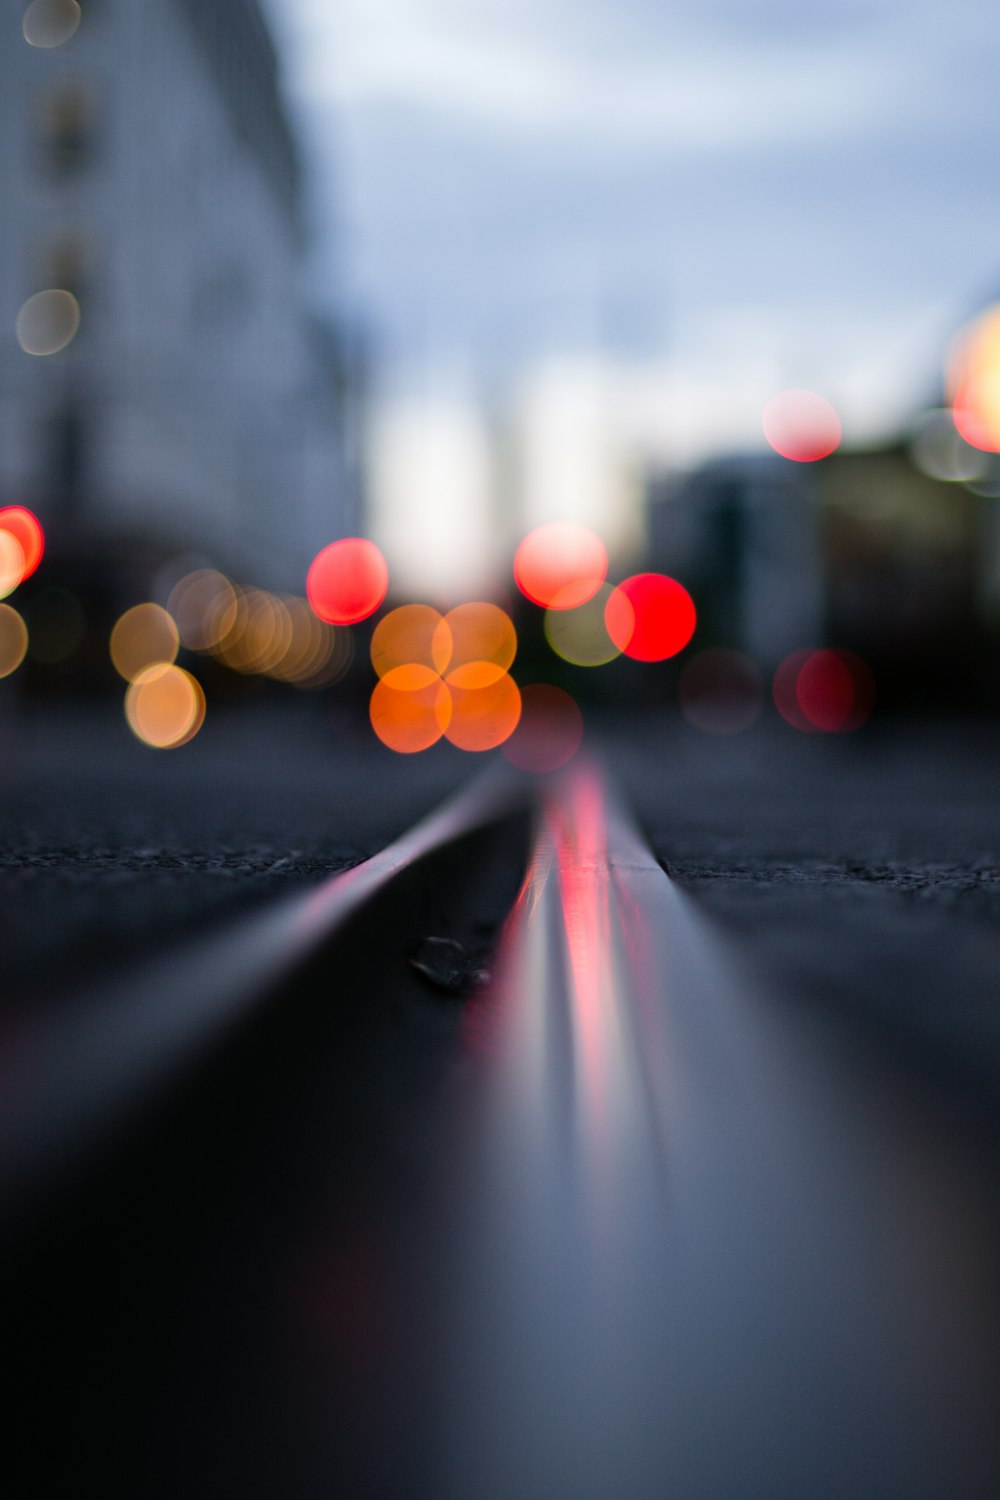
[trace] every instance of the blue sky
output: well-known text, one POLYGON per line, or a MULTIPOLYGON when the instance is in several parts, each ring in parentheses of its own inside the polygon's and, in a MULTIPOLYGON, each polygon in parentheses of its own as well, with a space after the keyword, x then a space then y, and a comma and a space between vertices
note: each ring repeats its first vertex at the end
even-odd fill
POLYGON ((527 365, 549 355, 587 351, 615 361, 659 361, 730 377, 748 364, 766 362, 776 382, 856 391, 886 420, 933 387, 942 344, 957 321, 1000 289, 1000 9, 993 0, 838 0, 838 4, 600 0, 270 0, 288 94, 306 146, 315 241, 313 276, 322 297, 344 296, 364 308, 377 336, 386 381, 405 387, 448 369, 487 392, 503 391, 527 365))

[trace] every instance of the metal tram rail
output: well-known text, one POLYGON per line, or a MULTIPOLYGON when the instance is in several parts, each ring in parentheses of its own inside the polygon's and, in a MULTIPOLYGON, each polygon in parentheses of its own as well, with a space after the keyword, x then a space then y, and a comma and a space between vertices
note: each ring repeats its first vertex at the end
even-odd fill
POLYGON ((7 1493, 37 1494, 99 1475, 104 1494, 501 1497, 790 1497, 996 1494, 996 1318, 990 1295, 991 1223, 977 1212, 990 1190, 973 1161, 956 1189, 926 1170, 933 1127, 890 1066, 858 1070, 812 1028, 790 994, 763 992, 748 979, 726 939, 666 876, 592 764, 583 763, 531 794, 503 781, 478 786, 373 860, 48 1023, 24 1048, 23 1087, 2 1104, 3 1203, 9 1254, 4 1409, 13 1420, 7 1493), (41 1413, 58 1439, 40 1450, 19 1435, 41 1413))

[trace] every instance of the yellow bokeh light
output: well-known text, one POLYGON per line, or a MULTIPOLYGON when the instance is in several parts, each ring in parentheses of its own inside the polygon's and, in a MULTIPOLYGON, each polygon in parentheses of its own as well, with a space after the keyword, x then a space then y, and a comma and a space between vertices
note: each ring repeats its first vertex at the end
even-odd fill
POLYGON ((218 646, 232 628, 237 614, 237 599, 235 590, 229 579, 215 569, 197 569, 181 578, 171 591, 168 600, 168 609, 176 621, 181 642, 188 649, 202 651, 211 650, 218 646))
POLYGON ((201 727, 205 716, 205 699, 200 684, 185 669, 172 665, 152 666, 140 673, 127 689, 125 704, 126 719, 133 733, 145 744, 158 749, 177 748, 191 740, 201 727))
POLYGON ((61 289, 47 289, 28 298, 19 311, 16 322, 16 334, 18 342, 25 353, 37 356, 53 355, 64 349, 75 337, 80 325, 80 310, 76 298, 68 291, 61 289))
POLYGON ((549 645, 556 655, 575 666, 593 667, 604 665, 622 654, 611 638, 606 627, 605 608, 612 591, 611 585, 602 584, 596 594, 583 604, 571 609, 555 607, 547 610, 544 619, 544 632, 549 645))
POLYGON ((283 600, 264 591, 260 591, 249 595, 250 619, 243 643, 251 645, 254 672, 268 674, 281 662, 292 643, 293 627, 290 614, 283 600))
POLYGON ((6 677, 15 671, 23 662, 28 646, 28 630, 20 614, 11 606, 0 603, 0 677, 6 677))
POLYGON ((315 685, 321 680, 329 680, 326 673, 331 670, 336 676, 345 653, 341 638, 350 639, 346 633, 319 620, 305 599, 298 596, 289 596, 280 601, 288 627, 287 637, 282 634, 283 646, 281 654, 267 670, 273 678, 299 686, 315 685))
POLYGON ((125 612, 116 623, 111 632, 109 647, 111 658, 117 672, 127 681, 132 681, 150 666, 173 663, 179 647, 179 636, 174 620, 166 610, 154 603, 146 602, 135 606, 125 612))
POLYGON ((293 634, 292 620, 283 602, 264 590, 245 589, 238 596, 234 624, 219 646, 218 653, 222 661, 232 669, 244 674, 267 673, 280 662, 291 643, 293 634))
POLYGON ((315 689, 332 684, 344 676, 352 663, 355 649, 353 632, 348 628, 331 626, 319 620, 310 609, 314 622, 319 631, 313 656, 286 677, 295 687, 307 690, 315 689))
POLYGON ((19 541, 11 532, 0 529, 0 598, 4 598, 14 591, 22 580, 25 569, 25 557, 24 550, 19 541))
POLYGON ((23 36, 31 46, 46 49, 60 46, 70 39, 78 27, 81 17, 81 8, 77 0, 32 0, 24 14, 22 25, 23 36))
POLYGON ((243 638, 249 626, 251 615, 251 606, 247 596, 248 591, 234 585, 235 608, 228 616, 228 626, 214 648, 219 659, 235 670, 242 670, 251 653, 250 649, 244 649, 242 645, 243 638))

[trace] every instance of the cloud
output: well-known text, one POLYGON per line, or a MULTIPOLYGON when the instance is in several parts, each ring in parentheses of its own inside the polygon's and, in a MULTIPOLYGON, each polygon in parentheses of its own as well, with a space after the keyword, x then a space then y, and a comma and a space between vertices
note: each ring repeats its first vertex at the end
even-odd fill
POLYGON ((620 47, 609 54, 579 44, 559 47, 550 39, 504 27, 494 34, 414 26, 411 19, 401 27, 361 26, 343 36, 339 47, 310 47, 297 68, 297 94, 306 103, 330 102, 345 111, 375 103, 454 117, 522 141, 544 137, 596 141, 608 146, 681 154, 723 148, 769 145, 788 139, 857 136, 898 115, 907 95, 907 71, 847 47, 819 51, 813 46, 715 48, 684 43, 649 52, 620 47))
POLYGON ((606 0, 548 0, 544 7, 516 0, 340 0, 293 0, 295 27, 284 26, 293 54, 294 93, 306 105, 332 103, 347 111, 376 104, 438 114, 520 140, 553 137, 676 154, 773 146, 787 140, 851 140, 890 126, 905 131, 927 106, 927 73, 946 65, 951 52, 968 59, 994 40, 995 22, 980 0, 956 0, 946 19, 930 0, 885 0, 820 7, 776 0, 748 9, 737 0, 667 7, 644 0, 613 4, 606 0))

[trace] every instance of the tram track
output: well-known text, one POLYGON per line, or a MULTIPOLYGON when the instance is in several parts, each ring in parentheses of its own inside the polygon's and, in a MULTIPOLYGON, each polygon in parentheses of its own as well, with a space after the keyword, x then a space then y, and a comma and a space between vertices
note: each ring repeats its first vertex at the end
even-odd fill
POLYGON ((375 858, 60 1017, 34 1041, 27 1087, 6 1097, 3 1185, 17 1299, 4 1319, 9 1411, 48 1411, 67 1437, 15 1495, 92 1472, 114 1473, 106 1493, 491 1497, 718 1496, 991 1495, 998 1450, 988 1421, 996 1394, 989 1256, 997 1241, 980 1163, 942 1169, 954 1144, 891 1064, 849 1069, 786 995, 760 992, 721 933, 663 872, 596 765, 583 762, 529 792, 523 783, 480 783, 375 858))
POLYGON ((112 980, 87 988, 21 1026, 0 1099, 0 1225, 9 1224, 47 1194, 51 1185, 78 1172, 138 1116, 224 1055, 227 1043, 279 1005, 288 1007, 293 1025, 296 1005, 308 1004, 321 991, 349 1006, 357 993, 367 993, 390 953, 400 969, 437 928, 451 942, 472 945, 502 920, 508 885, 513 888, 523 857, 527 814, 524 790, 508 777, 492 775, 478 781, 370 859, 317 885, 146 964, 133 964, 112 980))

